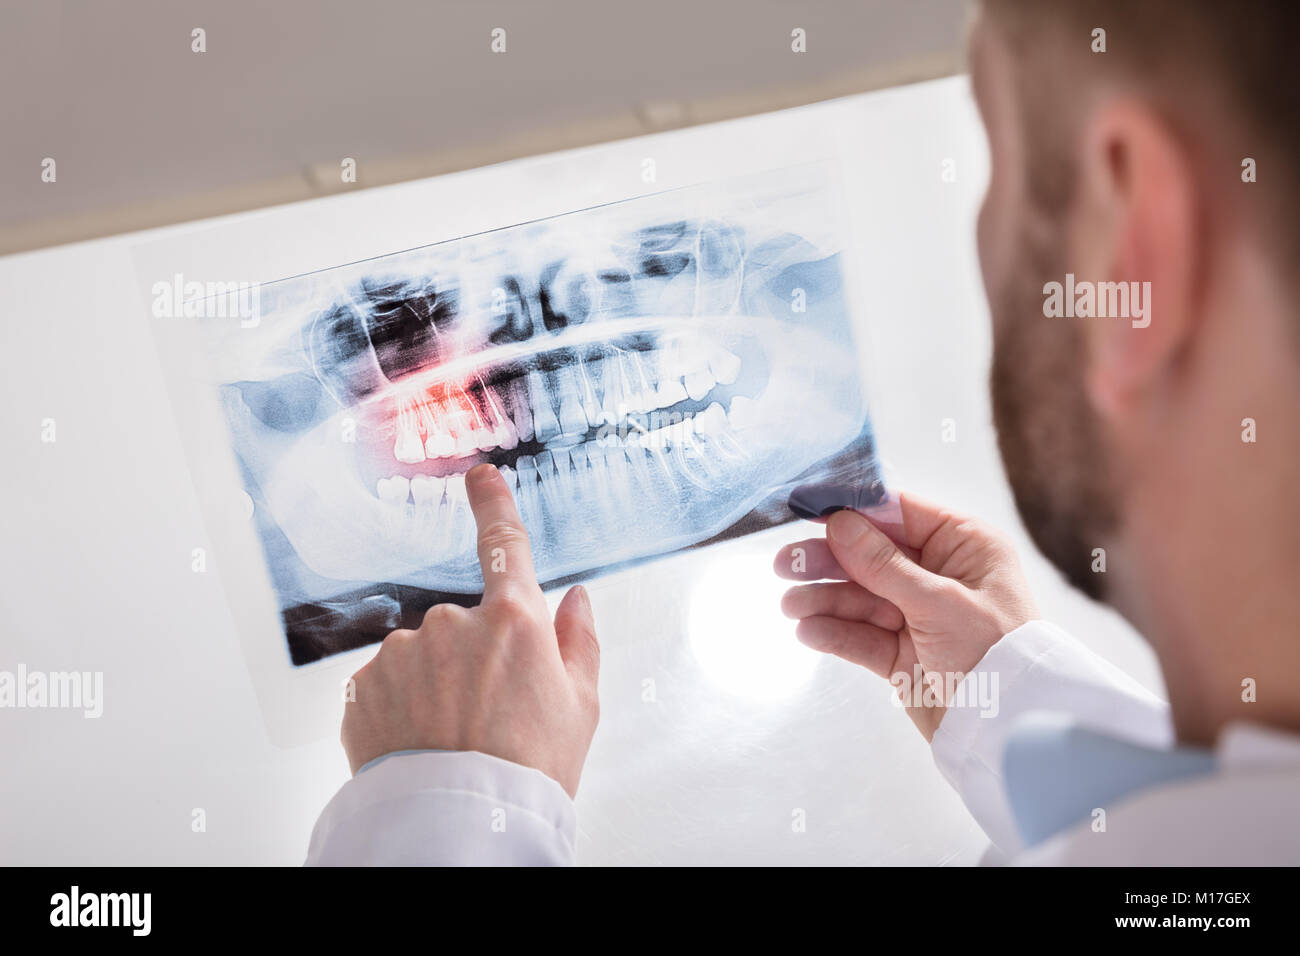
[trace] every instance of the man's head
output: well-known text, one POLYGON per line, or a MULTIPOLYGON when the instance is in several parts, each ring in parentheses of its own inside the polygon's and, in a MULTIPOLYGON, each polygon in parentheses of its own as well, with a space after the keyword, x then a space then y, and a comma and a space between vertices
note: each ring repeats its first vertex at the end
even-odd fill
POLYGON ((1095 572, 1095 547, 1134 547, 1134 512, 1160 506, 1160 485, 1175 483, 1180 468, 1200 490, 1210 486, 1205 470, 1231 467, 1230 454, 1241 449, 1240 423, 1268 404, 1240 378, 1263 372, 1246 366, 1290 347, 1290 362, 1281 366, 1294 384, 1300 360, 1300 317, 1285 296, 1299 291, 1300 147, 1300 72, 1293 42, 1300 33, 1300 4, 1193 0, 983 0, 971 40, 972 79, 993 155, 991 179, 979 223, 980 259, 994 322, 993 402, 1000 446, 1021 515, 1036 543, 1073 584, 1095 597, 1107 596, 1106 575, 1095 572))

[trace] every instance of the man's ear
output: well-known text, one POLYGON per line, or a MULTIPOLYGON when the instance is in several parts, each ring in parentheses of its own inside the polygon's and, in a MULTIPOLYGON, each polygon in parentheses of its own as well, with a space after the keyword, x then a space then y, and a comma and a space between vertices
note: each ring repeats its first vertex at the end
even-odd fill
MULTIPOLYGON (((1089 119, 1080 159, 1079 228, 1074 246, 1077 260, 1095 274, 1076 275, 1076 284, 1086 279, 1096 283, 1097 303, 1093 318, 1080 318, 1088 350, 1086 385, 1092 404, 1105 419, 1131 411, 1135 400, 1157 384, 1177 362, 1196 326, 1199 286, 1198 210, 1192 156, 1173 129, 1148 106, 1130 99, 1101 103, 1089 119), (1109 297, 1101 282, 1127 284, 1128 316, 1099 317, 1101 302, 1109 297)), ((1122 290, 1116 292, 1122 305, 1122 290)))

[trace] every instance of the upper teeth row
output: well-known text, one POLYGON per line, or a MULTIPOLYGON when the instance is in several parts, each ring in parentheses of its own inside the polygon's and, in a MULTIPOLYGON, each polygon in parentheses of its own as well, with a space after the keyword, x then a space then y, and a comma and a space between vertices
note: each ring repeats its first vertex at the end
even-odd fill
MULTIPOLYGON (((748 427, 754 420, 753 401, 741 396, 735 396, 728 411, 716 402, 693 417, 658 428, 628 436, 624 443, 612 435, 555 453, 548 450, 536 456, 523 456, 516 463, 518 472, 537 473, 543 480, 556 473, 555 456, 570 454, 584 456, 595 465, 625 466, 625 449, 635 449, 642 453, 649 449, 666 450, 689 444, 697 436, 711 438, 730 428, 737 431, 748 427)), ((399 475, 377 480, 377 494, 381 500, 391 503, 439 504, 444 498, 453 503, 466 500, 464 473, 442 477, 418 475, 410 479, 399 475)), ((500 470, 513 489, 516 482, 516 470, 504 465, 500 470)))
POLYGON ((691 365, 672 351, 648 355, 632 351, 618 351, 602 359, 599 394, 583 362, 560 368, 551 374, 553 386, 549 387, 541 372, 534 370, 510 383, 504 410, 491 393, 487 397, 492 406, 486 417, 476 414, 453 429, 441 420, 445 407, 416 406, 399 414, 394 451, 397 460, 411 465, 428 459, 457 458, 493 448, 513 449, 520 442, 535 440, 543 445, 560 436, 578 436, 606 424, 616 425, 627 416, 667 408, 689 398, 699 401, 718 384, 734 384, 740 372, 740 358, 726 349, 716 349, 708 360, 683 375, 675 371, 691 365))

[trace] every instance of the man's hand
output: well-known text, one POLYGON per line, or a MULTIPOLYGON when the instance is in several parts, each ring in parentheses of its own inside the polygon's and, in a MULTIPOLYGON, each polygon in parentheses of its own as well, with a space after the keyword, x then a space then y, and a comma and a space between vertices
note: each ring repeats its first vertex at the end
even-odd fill
POLYGON ((347 703, 341 736, 353 773, 373 758, 402 749, 437 749, 481 752, 542 771, 574 795, 598 719, 597 680, 600 653, 586 590, 575 586, 565 595, 552 621, 534 573, 528 537, 504 480, 494 466, 480 465, 466 475, 467 495, 478 526, 478 552, 486 587, 481 605, 471 609, 445 604, 431 607, 418 630, 396 630, 385 639, 378 654, 355 675, 355 700, 347 703))
MULTIPOLYGON (((784 614, 798 620, 797 639, 813 649, 834 654, 890 679, 901 673, 911 683, 918 662, 926 682, 970 671, 1003 635, 1039 616, 1013 548, 996 534, 971 520, 908 495, 901 496, 903 527, 899 540, 893 540, 858 512, 838 511, 827 521, 827 537, 798 542, 781 549, 773 565, 777 574, 790 580, 833 580, 789 589, 782 602, 784 614)), ((941 705, 906 708, 927 740, 932 738, 947 708, 941 705)))

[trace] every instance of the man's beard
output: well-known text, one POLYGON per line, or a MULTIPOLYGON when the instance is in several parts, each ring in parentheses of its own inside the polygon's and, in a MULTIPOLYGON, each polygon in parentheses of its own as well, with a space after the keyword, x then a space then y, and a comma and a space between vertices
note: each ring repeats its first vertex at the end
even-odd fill
POLYGON ((1070 583, 1094 599, 1105 599, 1105 575, 1093 571, 1094 549, 1102 547, 1102 539, 1117 523, 1098 418, 1088 402, 1084 386, 1084 337, 1076 319, 1044 317, 1042 284, 1065 279, 1059 253, 1024 239, 1020 267, 999 289, 988 289, 994 321, 995 341, 991 379, 993 412, 1000 450, 1019 513, 1034 543, 1070 583))

